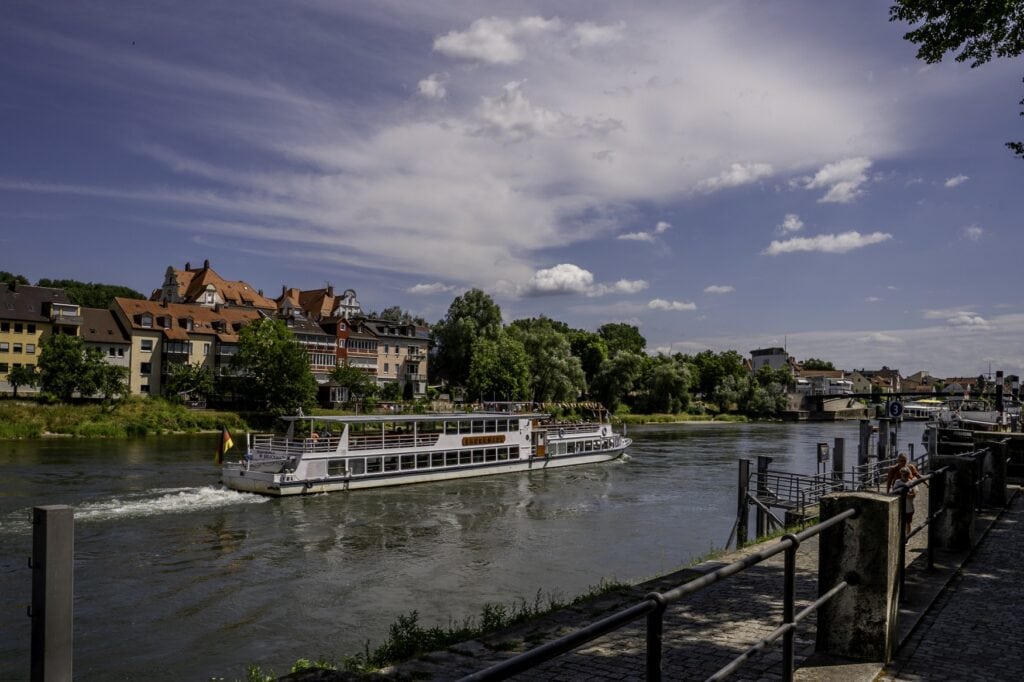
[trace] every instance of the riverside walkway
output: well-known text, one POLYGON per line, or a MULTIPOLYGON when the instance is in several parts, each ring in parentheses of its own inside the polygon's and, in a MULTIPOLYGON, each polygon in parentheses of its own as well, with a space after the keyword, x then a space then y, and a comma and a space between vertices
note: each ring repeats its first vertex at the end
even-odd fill
MULTIPOLYGON (((1019 558, 1024 555, 1024 497, 1013 487, 1008 511, 982 513, 977 521, 981 541, 972 554, 938 556, 933 571, 926 570, 925 532, 912 537, 906 553, 907 576, 900 618, 899 653, 884 671, 881 662, 852 662, 823 658, 814 654, 815 616, 802 622, 796 634, 796 680, 996 680, 1017 678, 1024 665, 1018 639, 1024 623, 1020 610, 1024 595, 1019 558)), ((673 604, 666 610, 663 646, 663 678, 667 680, 705 680, 774 629, 782 619, 782 554, 673 604)), ((414 659, 373 675, 371 679, 412 680, 457 680, 639 601, 648 592, 665 590, 724 565, 756 550, 747 548, 709 562, 636 585, 625 594, 607 595, 528 623, 414 659)), ((633 624, 519 675, 514 680, 574 681, 643 680, 646 644, 643 618, 633 624)), ((817 597, 818 537, 805 541, 797 551, 796 607, 798 611, 817 597)), ((775 644, 729 678, 737 680, 782 680, 780 643, 775 644)), ((345 674, 323 672, 288 675, 288 680, 331 680, 358 679, 345 674)), ((918 496, 919 508, 927 508, 925 488, 918 496)))

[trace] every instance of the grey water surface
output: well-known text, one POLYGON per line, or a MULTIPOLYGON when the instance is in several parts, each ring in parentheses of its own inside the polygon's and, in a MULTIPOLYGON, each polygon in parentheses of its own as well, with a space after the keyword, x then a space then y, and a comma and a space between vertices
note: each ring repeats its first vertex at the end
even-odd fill
MULTIPOLYGON (((216 436, 151 437, 137 440, 0 442, 0 679, 27 679, 29 668, 31 577, 26 558, 31 554, 31 507, 66 503, 75 506, 75 584, 74 673, 78 680, 138 679, 171 680, 241 679, 250 662, 283 674, 296 658, 338 658, 381 642, 395 618, 414 610, 427 626, 477 615, 483 603, 572 597, 605 579, 633 581, 671 571, 725 542, 734 523, 738 457, 773 456, 773 470, 815 473, 815 444, 846 437, 848 463, 856 458, 857 422, 826 424, 692 424, 630 428, 634 443, 627 458, 612 463, 302 498, 272 499, 224 490, 212 461, 216 436)), ((921 425, 904 425, 900 441, 920 443, 921 425)))

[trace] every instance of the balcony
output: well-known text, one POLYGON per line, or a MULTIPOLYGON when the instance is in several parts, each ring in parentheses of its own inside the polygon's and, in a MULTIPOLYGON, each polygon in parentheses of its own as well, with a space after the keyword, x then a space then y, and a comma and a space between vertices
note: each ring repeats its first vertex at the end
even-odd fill
POLYGON ((65 311, 53 310, 50 314, 50 319, 52 323, 56 324, 81 326, 83 323, 83 316, 65 311))

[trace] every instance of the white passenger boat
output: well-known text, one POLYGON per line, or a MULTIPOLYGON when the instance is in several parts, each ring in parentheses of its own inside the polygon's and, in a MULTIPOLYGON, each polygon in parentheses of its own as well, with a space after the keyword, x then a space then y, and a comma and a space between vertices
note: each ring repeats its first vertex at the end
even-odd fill
POLYGON ((276 496, 332 492, 553 468, 608 461, 620 457, 633 441, 614 432, 608 422, 556 422, 546 413, 483 412, 411 415, 307 416, 284 417, 289 424, 286 435, 248 435, 245 457, 240 461, 222 464, 222 482, 231 489, 276 496))

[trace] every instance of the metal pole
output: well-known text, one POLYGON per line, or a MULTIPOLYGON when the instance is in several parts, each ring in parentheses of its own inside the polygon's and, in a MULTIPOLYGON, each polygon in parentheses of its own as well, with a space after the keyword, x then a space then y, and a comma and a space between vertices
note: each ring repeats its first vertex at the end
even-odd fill
POLYGON ((845 464, 845 438, 836 437, 834 441, 833 464, 832 468, 833 472, 833 481, 836 483, 841 483, 843 479, 843 472, 845 464))
POLYGON ((667 603, 664 597, 659 593, 651 593, 646 597, 656 602, 657 608, 647 614, 646 659, 646 682, 660 682, 662 678, 663 619, 667 603))
MULTIPOLYGON (((795 586, 796 554, 801 541, 793 534, 788 534, 783 537, 783 541, 788 540, 792 543, 785 552, 784 573, 784 587, 783 624, 792 624, 795 619, 795 586)), ((795 631, 792 627, 783 634, 783 679, 787 682, 792 682, 795 665, 795 631)))
POLYGON ((909 489, 905 487, 900 490, 899 501, 900 506, 899 513, 899 522, 900 530, 899 534, 898 573, 898 589, 897 602, 902 601, 903 597, 905 574, 905 549, 907 540, 906 525, 906 506, 908 497, 909 489))
POLYGON ((749 512, 748 507, 749 483, 750 459, 739 459, 739 466, 738 490, 737 509, 737 530, 736 547, 739 548, 745 545, 748 541, 749 512))
POLYGON ((70 681, 72 676, 73 600, 73 555, 74 523, 73 508, 65 505, 37 506, 33 510, 33 552, 30 564, 32 572, 31 641, 31 681, 36 682, 70 681))

